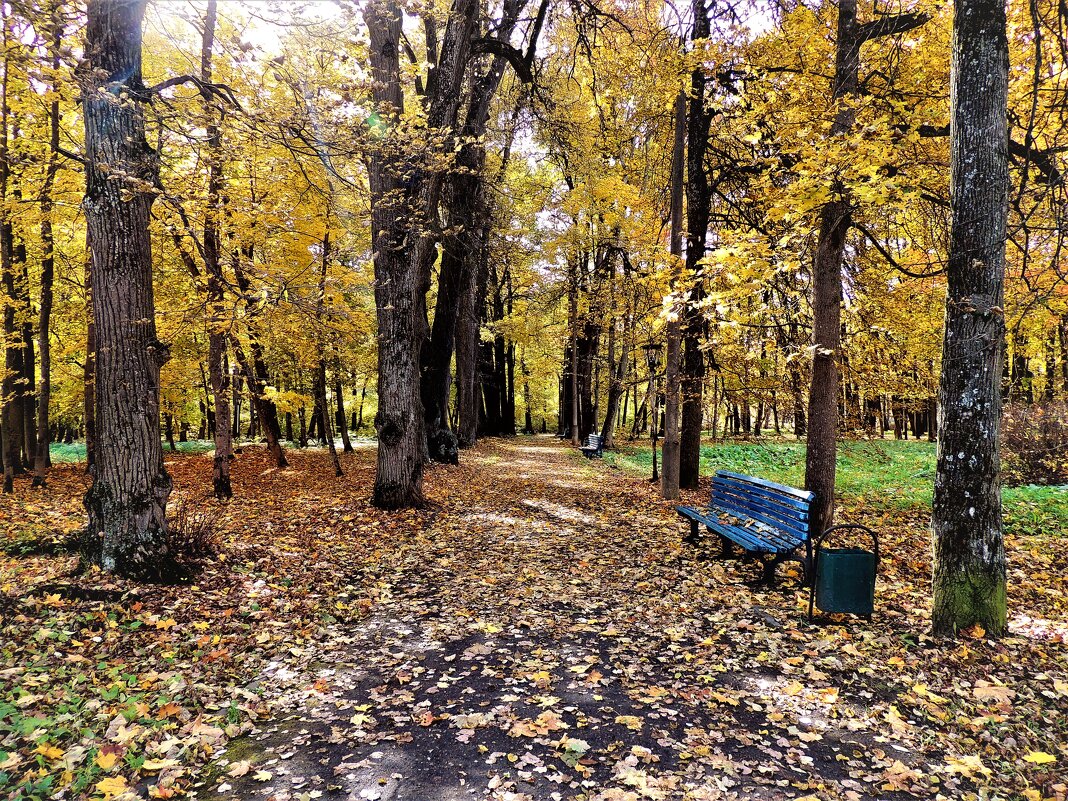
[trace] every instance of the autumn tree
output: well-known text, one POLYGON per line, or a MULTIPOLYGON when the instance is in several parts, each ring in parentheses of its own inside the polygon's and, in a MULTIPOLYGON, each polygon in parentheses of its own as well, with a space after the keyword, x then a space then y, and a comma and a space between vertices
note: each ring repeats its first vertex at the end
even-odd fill
MULTIPOLYGON (((854 200, 845 184, 836 177, 829 200, 820 212, 812 278, 813 336, 813 355, 808 410, 808 434, 806 456, 805 487, 816 494, 812 524, 814 530, 823 531, 833 521, 838 423, 838 406, 843 256, 853 219, 854 200)), ((829 131, 831 138, 844 137, 852 131, 856 115, 851 99, 859 90, 861 49, 866 43, 914 29, 928 20, 926 15, 911 13, 883 16, 866 23, 858 22, 856 0, 839 0, 832 98, 836 103, 835 117, 829 131)))
POLYGON ((1002 635, 1007 629, 1006 562, 1003 537, 998 434, 1001 410, 1000 386, 1005 326, 1004 295, 1005 247, 1009 183, 1007 114, 1009 61, 1004 4, 995 0, 959 0, 954 7, 951 109, 951 190, 952 218, 945 325, 939 398, 942 409, 932 516, 935 555, 932 620, 934 633, 947 636, 976 625, 992 636, 1002 635))
POLYGON ((97 442, 93 481, 85 499, 89 519, 84 556, 106 570, 129 576, 149 578, 162 575, 168 557, 166 506, 172 483, 163 465, 159 413, 159 370, 168 358, 168 347, 156 337, 149 214, 157 192, 159 170, 157 154, 146 140, 143 106, 151 91, 142 83, 141 28, 147 0, 90 0, 87 9, 86 52, 80 71, 85 132, 86 190, 84 208, 92 251, 93 321, 96 339, 96 378, 97 442))

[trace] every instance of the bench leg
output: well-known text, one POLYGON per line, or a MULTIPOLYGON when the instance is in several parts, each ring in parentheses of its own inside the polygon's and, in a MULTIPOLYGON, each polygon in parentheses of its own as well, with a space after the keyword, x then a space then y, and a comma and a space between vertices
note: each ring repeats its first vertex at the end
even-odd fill
POLYGON ((734 543, 728 538, 720 534, 721 546, 721 553, 720 555, 722 559, 729 559, 733 558, 735 554, 734 543))
POLYGON ((699 546, 699 523, 695 520, 690 520, 690 530, 688 534, 684 535, 684 543, 694 546, 699 546))
POLYGON ((763 561, 762 584, 773 589, 776 585, 776 579, 775 570, 781 559, 777 556, 771 559, 763 561))

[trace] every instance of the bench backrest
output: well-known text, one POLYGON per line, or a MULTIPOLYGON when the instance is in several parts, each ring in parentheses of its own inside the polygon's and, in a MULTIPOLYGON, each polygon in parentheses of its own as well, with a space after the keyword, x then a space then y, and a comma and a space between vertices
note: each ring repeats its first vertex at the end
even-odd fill
POLYGON ((710 505, 723 511, 754 519, 778 529, 785 529, 803 540, 809 538, 809 515, 812 502, 815 497, 813 493, 751 476, 718 470, 713 479, 710 505))
POLYGON ((601 446, 602 437, 598 434, 592 433, 588 435, 586 445, 590 448, 597 448, 601 446))

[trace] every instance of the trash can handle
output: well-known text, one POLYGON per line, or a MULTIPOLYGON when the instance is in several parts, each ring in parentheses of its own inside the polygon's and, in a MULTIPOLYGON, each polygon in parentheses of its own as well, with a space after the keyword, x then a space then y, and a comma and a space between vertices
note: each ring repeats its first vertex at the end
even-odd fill
POLYGON ((878 537, 872 529, 862 524, 839 524, 827 528, 816 540, 815 547, 817 552, 823 547, 823 543, 827 536, 833 532, 848 529, 859 529, 868 533, 871 537, 874 545, 874 549, 876 568, 878 567, 880 560, 880 553, 878 537))

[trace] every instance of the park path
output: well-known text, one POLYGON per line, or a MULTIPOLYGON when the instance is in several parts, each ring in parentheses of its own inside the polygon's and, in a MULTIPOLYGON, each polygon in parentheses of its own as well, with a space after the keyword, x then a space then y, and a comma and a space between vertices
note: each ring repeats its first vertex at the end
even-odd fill
POLYGON ((849 697, 850 674, 829 644, 801 624, 802 595, 793 591, 754 593, 736 582, 749 576, 738 568, 697 559, 692 549, 681 547, 679 519, 648 483, 581 456, 552 437, 488 442, 465 456, 464 466, 432 469, 427 480, 433 505, 429 523, 376 572, 376 603, 361 623, 334 626, 321 651, 296 663, 279 658, 249 688, 278 694, 274 717, 232 745, 204 776, 197 798, 441 800, 487 798, 512 801, 682 799, 886 798, 879 788, 886 768, 910 763, 907 745, 889 742, 872 749, 872 734, 862 724, 872 695, 849 697))

